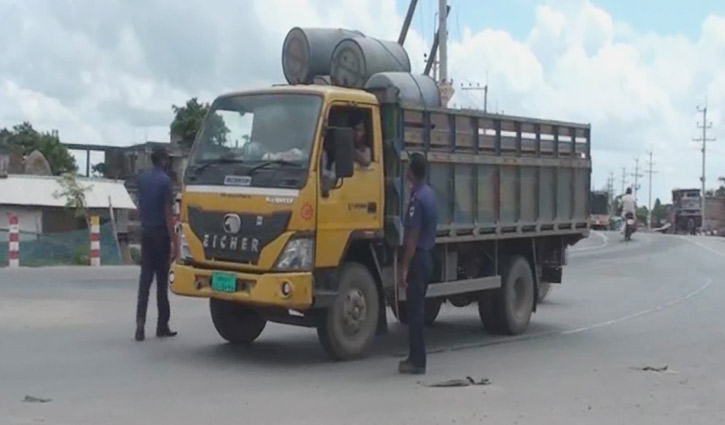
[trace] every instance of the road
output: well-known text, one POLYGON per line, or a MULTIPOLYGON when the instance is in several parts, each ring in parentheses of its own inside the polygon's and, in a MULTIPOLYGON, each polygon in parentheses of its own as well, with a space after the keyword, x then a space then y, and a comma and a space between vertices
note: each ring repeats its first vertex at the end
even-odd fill
POLYGON ((725 423, 725 321, 724 307, 725 239, 637 234, 633 243, 621 243, 619 234, 598 232, 572 249, 562 285, 557 286, 535 315, 527 335, 515 338, 492 337, 483 332, 474 306, 458 309, 448 306, 427 336, 430 350, 428 374, 423 377, 398 376, 397 363, 406 346, 405 328, 393 323, 390 334, 380 338, 370 359, 345 363, 330 363, 319 346, 313 330, 270 324, 252 349, 240 349, 224 344, 212 328, 205 301, 172 297, 172 325, 181 332, 176 339, 132 342, 136 272, 134 268, 0 270, 0 422, 4 424, 175 424, 237 423, 270 424, 446 424, 479 423, 514 424, 640 424, 725 423), (460 388, 430 388, 423 385, 466 376, 490 379, 491 385, 460 388), (46 403, 23 403, 25 395, 53 399, 46 403), (641 371, 636 368, 669 366, 666 372, 641 371))

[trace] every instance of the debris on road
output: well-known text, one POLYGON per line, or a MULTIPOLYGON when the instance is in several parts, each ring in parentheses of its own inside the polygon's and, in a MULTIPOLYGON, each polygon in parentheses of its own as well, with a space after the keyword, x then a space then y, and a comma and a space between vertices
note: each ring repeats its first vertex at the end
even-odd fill
POLYGON ((25 395, 23 402, 30 403, 47 403, 51 401, 53 400, 49 398, 41 398, 28 395, 25 395))
POLYGON ((653 366, 633 367, 630 369, 648 372, 651 372, 662 373, 667 371, 669 367, 666 363, 665 365, 661 366, 653 366))
POLYGON ((455 379, 449 380, 433 383, 420 383, 426 387, 437 388, 451 388, 456 387, 479 386, 486 386, 491 384, 491 381, 487 378, 482 378, 477 380, 467 375, 464 379, 455 379))

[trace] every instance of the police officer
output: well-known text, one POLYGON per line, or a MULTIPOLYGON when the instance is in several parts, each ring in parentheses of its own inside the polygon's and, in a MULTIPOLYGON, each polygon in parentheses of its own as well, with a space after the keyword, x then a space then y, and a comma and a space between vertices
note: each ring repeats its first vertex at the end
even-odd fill
POLYGON ((169 328, 170 309, 168 297, 168 276, 170 264, 176 256, 178 249, 171 212, 172 198, 172 192, 171 181, 165 170, 168 164, 168 156, 164 148, 158 147, 153 150, 151 158, 154 168, 142 172, 138 179, 138 202, 142 231, 141 258, 141 269, 138 292, 135 339, 142 342, 145 338, 145 325, 150 287, 155 275, 157 287, 157 296, 158 318, 156 332, 157 337, 171 337, 177 334, 169 328))
POLYGON ((405 219, 405 233, 401 269, 402 273, 401 284, 406 291, 406 298, 408 318, 409 344, 409 358, 399 363, 399 372, 405 374, 424 374, 426 369, 426 356, 424 336, 424 316, 425 296, 428 284, 431 279, 433 270, 432 252, 435 242, 437 215, 434 191, 425 183, 426 177, 426 162, 422 154, 411 154, 410 164, 407 173, 407 180, 412 187, 411 194, 405 219))

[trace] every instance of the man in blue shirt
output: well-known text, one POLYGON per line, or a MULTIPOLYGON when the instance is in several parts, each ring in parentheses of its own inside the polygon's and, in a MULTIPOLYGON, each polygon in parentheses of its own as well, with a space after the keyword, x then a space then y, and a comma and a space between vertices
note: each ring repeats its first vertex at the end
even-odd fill
POLYGON ((426 369, 426 357, 424 335, 424 318, 425 294, 433 272, 432 250, 435 245, 437 215, 435 197, 432 189, 425 183, 426 177, 426 161, 422 154, 411 154, 409 167, 407 173, 407 180, 412 186, 411 194, 405 219, 405 231, 402 262, 401 267, 402 274, 401 283, 406 292, 408 319, 409 343, 409 358, 399 363, 399 372, 406 374, 424 374, 426 369))
POLYGON ((170 264, 176 257, 178 250, 171 211, 172 199, 172 188, 170 179, 165 170, 168 164, 168 155, 163 148, 157 146, 152 153, 153 168, 142 172, 138 179, 138 199, 140 218, 142 226, 141 267, 138 292, 135 339, 142 342, 145 338, 145 324, 150 287, 155 274, 157 286, 157 299, 158 317, 156 333, 158 337, 171 337, 177 334, 169 329, 170 309, 168 295, 168 277, 170 264))

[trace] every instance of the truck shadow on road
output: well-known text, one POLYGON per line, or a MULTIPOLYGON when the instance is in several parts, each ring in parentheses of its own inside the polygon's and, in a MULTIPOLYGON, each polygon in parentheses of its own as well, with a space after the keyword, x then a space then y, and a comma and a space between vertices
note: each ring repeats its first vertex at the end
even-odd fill
MULTIPOLYGON (((291 332, 263 334, 252 346, 235 346, 224 343, 191 347, 174 352, 173 356, 183 356, 183 361, 200 362, 225 368, 237 366, 242 368, 251 366, 278 370, 279 366, 300 367, 298 366, 313 367, 353 364, 349 362, 336 363, 330 360, 320 345, 314 330, 297 328, 296 332, 291 332)), ((490 335, 483 328, 476 312, 471 311, 464 316, 457 314, 445 314, 431 327, 426 330, 427 351, 432 355, 440 353, 470 349, 483 349, 487 346, 521 342, 535 338, 558 334, 564 330, 554 325, 532 321, 527 332, 519 336, 508 336, 490 335)), ((407 355, 407 327, 390 318, 388 334, 377 337, 372 352, 366 361, 386 359, 396 362, 407 355)))

